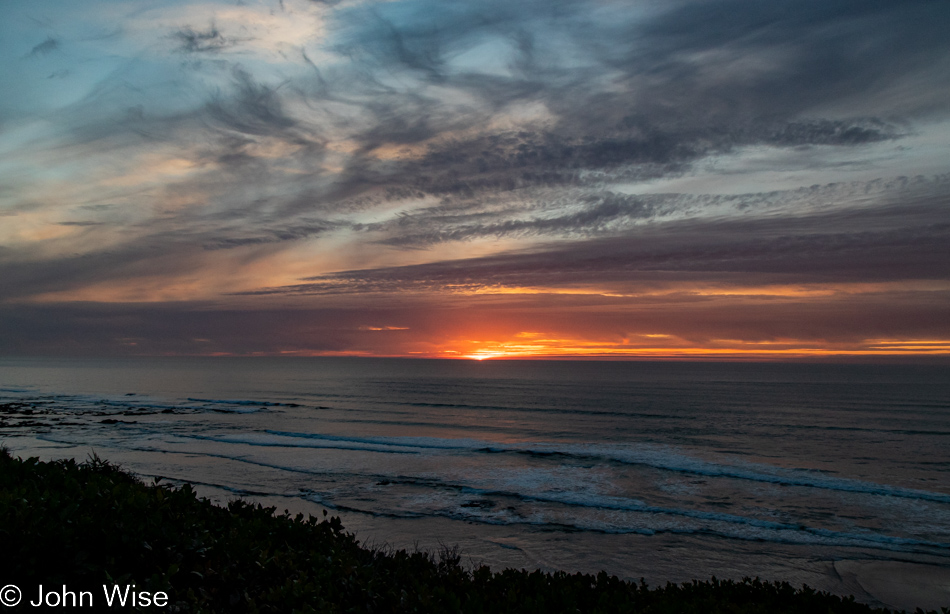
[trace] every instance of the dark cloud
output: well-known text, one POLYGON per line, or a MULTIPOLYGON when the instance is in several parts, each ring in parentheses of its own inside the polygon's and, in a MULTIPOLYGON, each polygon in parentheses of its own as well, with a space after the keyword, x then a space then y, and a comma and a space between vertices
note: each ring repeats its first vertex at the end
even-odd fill
POLYGON ((105 282, 119 282, 166 275, 193 273, 200 269, 200 262, 194 258, 195 248, 190 245, 162 240, 155 236, 143 238, 82 255, 72 253, 43 259, 29 259, 23 249, 10 249, 0 261, 0 296, 9 301, 51 292, 70 291, 105 282))
POLYGON ((390 181, 425 194, 471 196, 487 192, 510 191, 531 187, 597 185, 608 177, 612 180, 632 182, 677 175, 687 169, 691 163, 703 157, 730 152, 737 146, 760 144, 788 147, 816 145, 855 146, 898 138, 902 131, 894 124, 872 118, 847 121, 816 120, 744 128, 731 132, 697 134, 688 136, 659 132, 646 128, 616 130, 605 136, 568 137, 552 133, 503 133, 461 141, 454 140, 432 146, 422 160, 393 165, 390 181))
POLYGON ((86 355, 278 354, 292 352, 340 352, 405 355, 406 347, 432 351, 445 347, 446 340, 470 338, 479 334, 512 336, 524 331, 543 331, 560 339, 584 338, 620 343, 624 337, 660 331, 697 345, 724 340, 755 342, 796 339, 798 343, 824 346, 830 343, 862 344, 871 339, 944 339, 950 302, 947 292, 909 292, 861 296, 862 308, 855 311, 852 296, 780 300, 750 297, 681 298, 671 297, 624 304, 616 299, 552 295, 499 298, 467 296, 463 299, 420 302, 396 296, 363 299, 346 304, 305 308, 228 308, 212 303, 0 305, 0 351, 5 355, 75 354, 86 355), (373 330, 388 326, 398 330, 373 330))
POLYGON ((249 135, 266 136, 274 134, 280 135, 294 127, 297 122, 283 111, 283 105, 276 89, 256 82, 249 73, 239 68, 234 68, 233 75, 236 87, 233 95, 229 98, 219 97, 208 105, 207 112, 211 118, 227 129, 249 135))
POLYGON ((234 46, 239 43, 241 39, 224 37, 212 23, 207 30, 202 31, 186 27, 173 32, 170 36, 178 42, 180 51, 191 53, 216 53, 234 46))
POLYGON ((352 73, 320 73, 318 86, 303 89, 313 105, 349 103, 368 116, 367 128, 351 136, 360 145, 328 200, 349 198, 368 188, 466 198, 537 187, 576 186, 612 180, 637 181, 682 173, 697 161, 750 145, 782 147, 832 146, 851 149, 908 135, 908 119, 950 94, 950 80, 934 73, 935 62, 950 50, 937 25, 948 11, 940 2, 921 2, 899 8, 888 3, 859 7, 846 2, 827 3, 683 2, 647 15, 614 7, 591 7, 588 2, 518 3, 483 2, 457 5, 420 0, 344 10, 337 17, 337 50, 352 60, 352 73), (541 103, 553 116, 545 123, 509 131, 478 129, 513 105, 541 103), (493 72, 456 64, 455 59, 490 45, 505 57, 493 72), (424 156, 380 163, 372 156, 375 147, 423 144, 424 156), (475 102, 463 107, 447 101, 437 91, 461 91, 475 102), (914 97, 896 94, 912 78, 921 89, 914 97), (862 114, 844 118, 836 105, 861 109, 862 114))
POLYGON ((265 229, 258 230, 253 236, 224 236, 211 239, 204 244, 205 250, 229 249, 239 247, 298 240, 322 235, 339 226, 338 224, 325 224, 319 225, 288 226, 283 228, 265 229))
POLYGON ((28 57, 46 56, 60 48, 60 44, 58 40, 51 37, 49 37, 44 41, 34 46, 28 55, 28 57))
POLYGON ((898 138, 902 134, 898 127, 876 118, 869 118, 864 120, 844 121, 818 120, 807 122, 791 122, 775 129, 765 135, 762 141, 779 146, 834 145, 842 146, 860 145, 898 138))
POLYGON ((381 243, 397 246, 419 246, 452 241, 463 241, 484 237, 556 235, 580 237, 613 232, 630 225, 675 210, 678 199, 674 196, 629 196, 607 192, 579 196, 577 201, 580 211, 548 217, 499 221, 491 219, 516 213, 525 214, 523 209, 495 212, 479 212, 463 214, 451 210, 438 213, 427 210, 404 216, 391 223, 369 226, 370 229, 387 230, 393 235, 381 243))
MULTIPOLYGON (((634 28, 643 43, 634 46, 615 63, 632 78, 651 68, 658 102, 676 104, 668 108, 678 114, 689 109, 700 121, 735 121, 744 115, 754 119, 793 117, 830 102, 856 103, 852 96, 871 96, 889 107, 887 113, 915 112, 915 101, 907 97, 890 98, 880 95, 889 88, 902 87, 901 78, 914 74, 935 76, 933 60, 946 56, 948 41, 938 33, 950 14, 945 3, 930 1, 903 3, 865 3, 848 0, 833 2, 773 2, 766 5, 748 0, 731 0, 719 2, 685 2, 634 28)), ((940 78, 931 84, 930 97, 946 91, 947 78, 940 78)))
POLYGON ((359 332, 359 326, 393 316, 392 312, 384 309, 365 309, 358 313, 350 309, 287 310, 277 309, 247 310, 222 308, 213 304, 189 305, 158 303, 149 305, 64 304, 34 308, 0 307, 0 351, 18 354, 71 353, 88 355, 108 354, 180 354, 226 352, 244 354, 262 351, 272 353, 284 350, 343 351, 351 347, 353 337, 368 334, 359 332))
POLYGON ((830 208, 850 208, 850 215, 860 224, 866 212, 863 208, 855 209, 856 203, 872 199, 889 203, 898 198, 931 204, 923 205, 934 222, 946 221, 940 201, 926 200, 923 195, 931 192, 946 194, 950 191, 945 178, 926 179, 919 177, 865 183, 835 184, 775 192, 726 195, 684 194, 660 194, 626 195, 608 191, 552 189, 537 194, 537 201, 514 204, 504 199, 501 205, 473 198, 460 203, 456 201, 403 214, 388 222, 366 225, 362 229, 386 233, 385 244, 408 247, 422 247, 438 243, 490 237, 561 237, 575 239, 616 235, 641 227, 640 233, 663 232, 658 223, 687 218, 697 225, 707 224, 714 230, 722 217, 752 214, 776 216, 798 216, 830 208))
MULTIPOLYGON (((950 279, 950 222, 944 213, 945 199, 920 198, 916 203, 887 204, 872 208, 858 208, 771 218, 720 217, 708 220, 690 219, 640 226, 608 238, 566 242, 523 251, 476 258, 398 267, 341 272, 312 278, 301 284, 257 291, 258 295, 365 293, 472 290, 490 287, 542 287, 563 288, 599 285, 621 292, 637 293, 640 289, 677 283, 778 284, 844 283, 950 279)), ((618 205, 599 205, 618 215, 618 205)), ((568 219, 550 221, 575 228, 568 219)))

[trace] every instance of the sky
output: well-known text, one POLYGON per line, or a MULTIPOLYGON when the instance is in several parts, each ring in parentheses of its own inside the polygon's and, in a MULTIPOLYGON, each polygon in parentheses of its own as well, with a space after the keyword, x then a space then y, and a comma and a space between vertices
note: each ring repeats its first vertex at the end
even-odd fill
POLYGON ((779 360, 950 357, 950 4, 943 0, 390 0, 3 0, 0 11, 0 355, 351 355, 449 358, 560 357, 779 360))

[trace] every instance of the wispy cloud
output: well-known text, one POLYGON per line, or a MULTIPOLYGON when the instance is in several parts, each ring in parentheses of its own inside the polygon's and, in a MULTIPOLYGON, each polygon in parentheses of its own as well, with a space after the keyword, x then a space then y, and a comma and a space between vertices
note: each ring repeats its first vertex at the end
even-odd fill
POLYGON ((45 56, 57 50, 60 46, 59 40, 49 37, 46 40, 33 47, 29 54, 30 57, 41 56, 45 56))
MULTIPOLYGON (((557 292, 614 297, 632 311, 654 291, 705 302, 700 288, 838 284, 891 284, 895 306, 937 295, 896 289, 902 282, 948 280, 947 158, 950 153, 950 44, 946 2, 760 1, 596 2, 591 0, 323 2, 291 0, 245 4, 178 2, 65 4, 48 15, 19 0, 4 6, 1 78, 9 86, 0 104, 0 302, 211 300, 245 309, 251 301, 308 309, 311 301, 337 300, 356 313, 376 308, 378 295, 431 301, 483 294, 557 292)), ((340 317, 339 351, 368 322, 426 334, 424 325, 374 317, 340 317)), ((813 297, 815 309, 838 310, 842 305, 813 297)), ((749 298, 718 299, 749 309, 749 298)))
POLYGON ((240 43, 239 39, 224 37, 213 23, 205 30, 195 30, 190 27, 184 27, 169 35, 179 43, 181 51, 191 53, 216 53, 240 43))

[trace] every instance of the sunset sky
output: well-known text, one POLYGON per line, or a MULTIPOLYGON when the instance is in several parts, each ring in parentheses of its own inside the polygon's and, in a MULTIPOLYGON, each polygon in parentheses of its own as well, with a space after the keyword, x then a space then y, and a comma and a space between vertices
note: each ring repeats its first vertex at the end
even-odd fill
POLYGON ((0 17, 0 355, 358 355, 472 358, 553 356, 779 359, 950 355, 950 2, 938 1, 752 0, 345 0, 149 1, 3 0, 0 17))

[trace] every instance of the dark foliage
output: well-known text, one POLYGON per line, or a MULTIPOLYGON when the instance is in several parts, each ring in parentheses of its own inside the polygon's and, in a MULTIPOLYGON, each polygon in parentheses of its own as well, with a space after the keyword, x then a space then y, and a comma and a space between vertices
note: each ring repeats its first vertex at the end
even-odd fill
POLYGON ((38 585, 92 591, 101 598, 103 584, 135 584, 139 590, 168 592, 172 603, 166 608, 146 608, 152 611, 203 612, 498 612, 631 612, 657 614, 850 613, 884 612, 839 597, 789 585, 747 579, 741 582, 715 580, 656 588, 625 582, 601 572, 598 576, 509 570, 495 573, 485 566, 470 572, 460 565, 458 554, 447 550, 439 559, 423 552, 382 552, 361 547, 336 518, 324 520, 275 514, 273 509, 237 500, 224 509, 198 497, 190 486, 147 485, 113 465, 94 457, 87 462, 22 460, 0 453, 0 543, 3 547, 0 579, 23 587, 28 595, 38 585))

